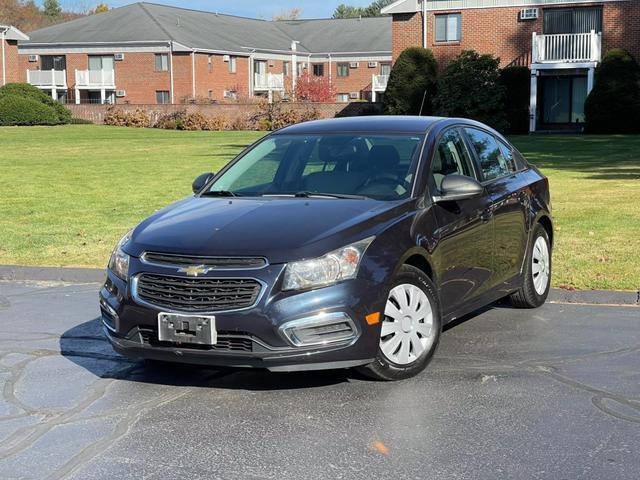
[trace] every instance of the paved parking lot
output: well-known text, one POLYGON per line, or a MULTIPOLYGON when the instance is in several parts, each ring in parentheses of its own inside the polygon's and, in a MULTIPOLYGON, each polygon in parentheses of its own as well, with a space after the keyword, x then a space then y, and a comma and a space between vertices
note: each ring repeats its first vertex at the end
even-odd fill
POLYGON ((415 379, 397 383, 373 383, 347 371, 275 375, 260 371, 224 371, 184 366, 155 368, 143 363, 130 362, 114 354, 101 334, 97 305, 97 286, 0 281, 0 379, 3 395, 0 401, 0 479, 184 479, 370 479, 374 478, 459 479, 639 479, 640 469, 640 308, 549 304, 537 311, 520 311, 498 306, 481 312, 448 329, 430 369, 415 379))

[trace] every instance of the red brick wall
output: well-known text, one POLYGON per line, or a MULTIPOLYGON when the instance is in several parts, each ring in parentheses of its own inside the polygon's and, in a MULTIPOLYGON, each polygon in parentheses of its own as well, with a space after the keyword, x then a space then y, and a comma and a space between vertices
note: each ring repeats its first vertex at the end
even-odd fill
MULTIPOLYGON (((500 58, 503 66, 520 57, 529 58, 531 51, 531 38, 532 32, 542 33, 542 11, 538 20, 520 21, 518 15, 522 7, 503 7, 460 10, 462 22, 462 41, 444 44, 435 42, 434 36, 435 28, 435 15, 441 13, 456 13, 456 10, 427 13, 427 47, 431 49, 440 64, 445 64, 465 49, 472 49, 482 53, 490 53, 500 58)), ((640 2, 634 1, 603 3, 603 52, 615 47, 627 48, 637 59, 640 55, 640 2)), ((422 14, 418 12, 413 14, 403 14, 393 15, 393 51, 394 59, 409 46, 422 46, 422 14)), ((563 6, 580 7, 580 3, 563 6)), ((555 5, 543 8, 556 8, 562 5, 555 5)))
POLYGON ((392 54, 394 61, 407 48, 415 46, 422 46, 422 33, 423 29, 422 22, 422 12, 415 13, 406 13, 393 15, 392 28, 392 54))
MULTIPOLYGON (((156 91, 170 91, 170 75, 169 71, 155 71, 155 53, 137 53, 127 52, 124 56, 124 60, 115 62, 115 79, 117 89, 126 91, 126 96, 121 98, 116 99, 117 103, 156 103, 156 91)), ((88 69, 88 59, 85 58, 82 68, 88 69)), ((67 56, 67 66, 69 66, 69 56, 67 56)))
MULTIPOLYGON (((6 83, 11 83, 23 81, 23 77, 25 77, 27 73, 21 73, 22 69, 20 64, 17 45, 17 41, 9 40, 4 40, 5 61, 6 67, 6 73, 2 71, 2 61, 0 57, 0 87, 1 85, 3 72, 5 73, 6 83)), ((1 44, 0 48, 2 48, 1 44)))
MULTIPOLYGON (((224 55, 211 55, 212 65, 211 70, 209 67, 209 54, 197 53, 195 56, 196 86, 196 97, 201 98, 209 98, 209 91, 211 91, 210 98, 218 101, 224 99, 224 91, 239 88, 238 92, 239 96, 247 96, 249 87, 249 60, 245 57, 236 57, 236 73, 229 72, 229 63, 224 62, 224 55)), ((182 97, 176 96, 175 102, 180 102, 182 97)), ((188 97, 191 97, 191 83, 189 87, 188 97)), ((189 72, 191 72, 191 66, 189 66, 189 72)))

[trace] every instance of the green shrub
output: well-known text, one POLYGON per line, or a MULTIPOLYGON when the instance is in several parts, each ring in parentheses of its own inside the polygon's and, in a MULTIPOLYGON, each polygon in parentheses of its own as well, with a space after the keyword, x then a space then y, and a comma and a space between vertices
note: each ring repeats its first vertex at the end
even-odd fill
POLYGON ((594 88, 589 95, 585 103, 585 132, 590 133, 610 134, 617 133, 640 133, 640 67, 636 61, 625 49, 613 49, 606 54, 596 71, 594 88))
POLYGON ((485 123, 500 131, 506 131, 509 125, 506 119, 505 108, 505 89, 500 80, 499 60, 491 55, 482 55, 472 50, 464 51, 446 67, 438 82, 438 90, 434 102, 435 113, 442 116, 470 118, 485 123))
POLYGON ((513 66, 502 69, 500 73, 501 82, 505 90, 505 112, 507 121, 509 125, 507 132, 513 134, 524 134, 528 133, 529 127, 530 84, 531 74, 529 68, 522 66, 513 66))
POLYGON ((384 99, 384 107, 385 113, 393 115, 417 115, 422 111, 422 115, 430 115, 432 111, 432 100, 436 92, 437 78, 437 63, 431 51, 418 47, 412 47, 403 51, 398 58, 392 69, 384 99))
POLYGON ((54 125, 59 124, 59 119, 57 113, 52 107, 39 102, 36 100, 15 95, 3 95, 0 99, 0 125, 5 126, 9 126, 18 125, 22 126, 41 125, 54 125))
POLYGON ((82 118, 77 117, 73 117, 70 122, 71 124, 78 125, 87 125, 92 124, 94 123, 90 120, 82 118))
POLYGON ((24 83, 10 83, 0 88, 0 98, 7 96, 16 96, 30 99, 51 107, 55 112, 58 119, 57 124, 68 124, 71 122, 72 116, 71 112, 64 105, 57 101, 40 89, 31 85, 24 83))

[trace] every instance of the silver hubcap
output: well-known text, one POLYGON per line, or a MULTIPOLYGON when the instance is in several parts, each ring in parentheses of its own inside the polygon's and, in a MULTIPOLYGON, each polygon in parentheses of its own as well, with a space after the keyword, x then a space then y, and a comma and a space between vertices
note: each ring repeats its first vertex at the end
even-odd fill
POLYGON ((428 297, 421 289, 411 284, 401 284, 392 289, 386 303, 380 341, 380 348, 386 359, 396 364, 405 365, 413 363, 429 350, 434 340, 433 312, 428 297))
POLYGON ((543 295, 547 288, 550 276, 550 260, 549 249, 546 240, 542 237, 538 237, 534 245, 532 260, 532 274, 534 287, 538 295, 543 295))

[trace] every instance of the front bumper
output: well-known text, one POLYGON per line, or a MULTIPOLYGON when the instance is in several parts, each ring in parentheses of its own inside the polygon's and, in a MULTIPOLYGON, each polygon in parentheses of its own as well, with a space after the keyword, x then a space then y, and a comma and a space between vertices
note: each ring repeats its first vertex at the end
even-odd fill
MULTIPOLYGON (((159 342, 157 338, 158 314, 166 310, 138 301, 133 294, 130 282, 124 282, 109 271, 107 281, 100 292, 100 304, 105 333, 115 350, 128 357, 217 366, 265 368, 274 371, 308 370, 351 367, 370 363, 376 357, 380 325, 368 325, 364 316, 383 309, 384 301, 379 294, 383 289, 368 280, 356 279, 315 290, 300 292, 281 292, 277 287, 284 266, 273 265, 259 271, 248 272, 247 276, 260 280, 265 286, 255 306, 245 310, 210 313, 215 316, 218 343, 214 347, 191 346, 159 342), (319 315, 343 314, 352 320, 358 335, 349 341, 320 345, 298 346, 287 336, 281 326, 319 315)), ((141 264, 132 257, 131 270, 134 276, 143 271, 147 272, 155 267, 141 264)), ((210 276, 238 276, 238 272, 214 272, 210 276)), ((151 273, 167 273, 159 270, 151 273)))

